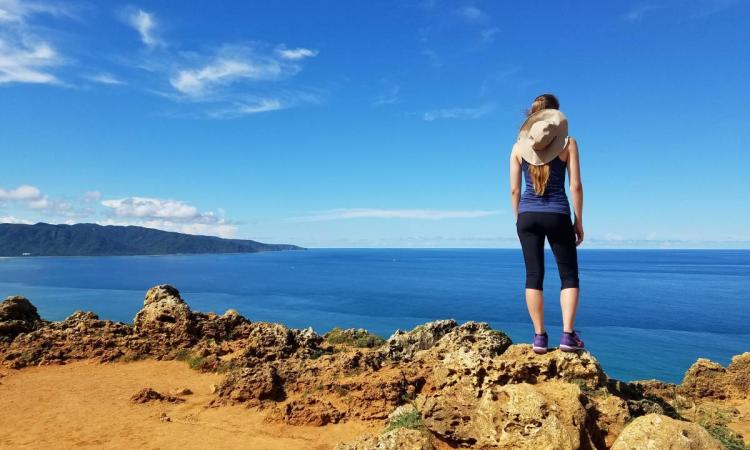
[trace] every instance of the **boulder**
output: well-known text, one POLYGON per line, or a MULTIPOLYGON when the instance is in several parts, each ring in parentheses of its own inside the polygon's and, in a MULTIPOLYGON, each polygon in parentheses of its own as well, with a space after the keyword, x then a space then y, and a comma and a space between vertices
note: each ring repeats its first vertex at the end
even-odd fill
POLYGON ((523 383, 494 387, 484 390, 478 398, 465 386, 458 385, 446 388, 438 395, 417 398, 417 407, 421 412, 424 425, 441 439, 456 447, 534 449, 564 449, 593 448, 593 442, 584 427, 587 413, 581 401, 581 391, 577 385, 563 382, 550 382, 540 385, 523 383))
POLYGON ((723 366, 707 359, 699 358, 687 371, 680 386, 680 393, 692 398, 699 399, 709 398, 712 399, 725 399, 728 395, 728 390, 726 370, 723 366))
POLYGON ((193 322, 192 313, 189 307, 182 299, 177 289, 169 285, 158 285, 148 290, 146 294, 143 307, 136 315, 134 319, 134 326, 137 333, 144 335, 153 335, 154 337, 165 338, 171 341, 189 341, 193 330, 193 322))
POLYGON ((44 323, 33 304, 27 298, 20 296, 12 296, 5 299, 0 305, 0 342, 10 342, 17 336, 23 333, 27 333, 41 327, 44 323))
POLYGON ((172 395, 168 395, 162 394, 156 391, 151 388, 144 388, 138 392, 131 397, 130 401, 133 403, 142 404, 157 401, 161 402, 180 403, 184 402, 185 400, 172 395))
POLYGON ((710 436, 704 428, 697 424, 673 419, 666 416, 655 414, 649 414, 635 419, 626 426, 612 446, 610 450, 658 450, 662 449, 679 450, 722 450, 722 446, 710 436))
POLYGON ((353 442, 338 444, 334 450, 434 450, 435 448, 431 440, 429 433, 423 430, 419 430, 403 428, 396 428, 380 435, 368 434, 361 436, 353 442))

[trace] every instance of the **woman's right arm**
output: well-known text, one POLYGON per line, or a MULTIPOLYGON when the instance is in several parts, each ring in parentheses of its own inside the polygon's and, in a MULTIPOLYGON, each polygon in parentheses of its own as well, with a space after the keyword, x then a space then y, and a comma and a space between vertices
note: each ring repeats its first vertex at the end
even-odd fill
POLYGON ((568 171, 570 183, 569 187, 571 195, 575 217, 574 227, 576 235, 576 247, 583 242, 584 236, 582 215, 583 203, 583 191, 580 172, 579 154, 576 140, 573 137, 569 138, 568 149, 569 154, 568 159, 568 171))
POLYGON ((512 208, 516 222, 518 218, 518 210, 521 192, 521 166, 514 152, 511 152, 510 159, 510 192, 512 208))

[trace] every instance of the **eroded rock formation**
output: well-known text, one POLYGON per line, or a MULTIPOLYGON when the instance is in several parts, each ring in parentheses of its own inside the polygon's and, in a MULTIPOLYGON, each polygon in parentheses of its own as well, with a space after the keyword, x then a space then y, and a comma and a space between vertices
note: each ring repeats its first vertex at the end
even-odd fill
MULTIPOLYGON (((398 331, 384 341, 363 330, 339 330, 322 337, 311 329, 297 330, 278 324, 250 321, 232 309, 221 315, 192 311, 174 286, 162 285, 150 289, 132 325, 103 320, 92 312, 77 312, 60 322, 43 322, 30 302, 22 297, 10 297, 0 305, 0 364, 17 369, 32 365, 61 364, 78 359, 96 359, 102 362, 126 361, 144 358, 185 360, 193 369, 226 373, 222 382, 217 385, 210 406, 240 405, 265 411, 267 420, 289 424, 322 426, 349 420, 372 421, 374 431, 352 442, 341 444, 338 449, 426 449, 450 447, 475 448, 557 449, 658 448, 664 442, 681 442, 677 448, 715 448, 713 439, 700 425, 679 419, 683 403, 747 398, 750 381, 750 352, 738 356, 726 367, 701 359, 688 370, 681 385, 651 381, 624 383, 608 378, 592 354, 554 351, 536 356, 527 344, 513 345, 509 337, 484 323, 444 320, 427 323, 409 331, 398 331)), ((132 401, 181 401, 178 396, 144 389, 132 401)))

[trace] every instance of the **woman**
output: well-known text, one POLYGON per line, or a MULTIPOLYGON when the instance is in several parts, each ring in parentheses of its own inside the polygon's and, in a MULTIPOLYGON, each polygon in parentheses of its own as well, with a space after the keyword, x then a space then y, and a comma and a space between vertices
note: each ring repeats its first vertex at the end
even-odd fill
POLYGON ((528 310, 535 329, 533 351, 540 354, 547 353, 548 339, 544 324, 543 280, 544 276, 544 243, 546 237, 556 259, 561 282, 560 298, 563 320, 563 332, 559 348, 564 351, 578 351, 585 347, 573 328, 579 299, 579 279, 576 247, 582 243, 584 237, 582 218, 583 193, 580 175, 578 146, 574 138, 568 136, 567 118, 559 111, 559 101, 552 94, 543 94, 535 99, 521 128, 510 157, 511 200, 516 220, 517 231, 522 247, 526 270, 525 296, 528 310), (566 170, 570 181, 569 185, 576 222, 571 223, 570 208, 564 185, 566 170), (521 194, 521 172, 525 182, 525 190, 521 194))

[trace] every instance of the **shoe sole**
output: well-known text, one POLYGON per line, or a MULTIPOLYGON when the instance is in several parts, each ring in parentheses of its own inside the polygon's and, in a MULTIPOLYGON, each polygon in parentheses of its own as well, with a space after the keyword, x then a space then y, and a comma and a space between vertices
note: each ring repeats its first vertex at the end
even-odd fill
POLYGON ((547 353, 547 348, 537 347, 533 347, 533 351, 537 354, 543 354, 547 353))
POLYGON ((568 352, 573 352, 577 351, 584 350, 584 347, 580 347, 563 345, 562 344, 558 347, 563 351, 568 352))

